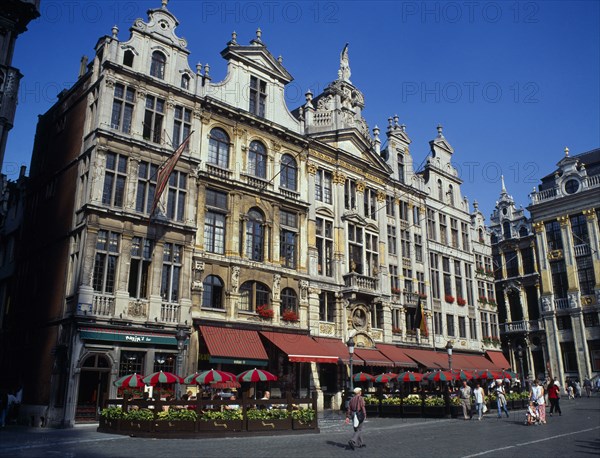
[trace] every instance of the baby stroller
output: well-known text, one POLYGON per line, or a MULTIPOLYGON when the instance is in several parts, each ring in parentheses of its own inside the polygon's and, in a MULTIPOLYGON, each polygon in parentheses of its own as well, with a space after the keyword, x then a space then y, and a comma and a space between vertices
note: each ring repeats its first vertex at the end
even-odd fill
POLYGON ((539 415, 537 411, 537 402, 531 401, 526 412, 526 416, 525 425, 533 425, 540 424, 540 419, 539 415))

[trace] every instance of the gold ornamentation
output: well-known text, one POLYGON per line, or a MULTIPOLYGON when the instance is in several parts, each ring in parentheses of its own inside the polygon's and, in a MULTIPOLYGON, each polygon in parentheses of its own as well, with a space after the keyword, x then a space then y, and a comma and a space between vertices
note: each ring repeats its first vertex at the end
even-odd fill
POLYGON ((569 217, 568 215, 564 215, 557 218, 557 219, 560 224, 561 228, 562 227, 568 226, 569 222, 569 217))
POLYGON ((335 184, 339 184, 343 185, 344 184, 346 180, 346 176, 344 173, 337 171, 336 170, 333 174, 333 183, 335 184))
POLYGON ((360 193, 364 193, 366 185, 364 181, 361 180, 356 182, 356 191, 360 193))
POLYGON ((553 250, 548 252, 548 259, 551 260, 559 260, 563 258, 563 251, 559 249, 557 250, 553 250))
POLYGON ((596 219, 596 214, 594 209, 592 208, 590 209, 583 210, 583 213, 586 217, 588 221, 592 221, 596 219))
POLYGON ((308 162, 307 165, 307 170, 309 174, 314 175, 315 175, 318 169, 317 165, 316 164, 312 162, 308 162))
POLYGON ((545 222, 541 221, 533 224, 533 227, 536 233, 542 233, 544 230, 544 223, 545 222))
POLYGON ((377 190, 377 195, 376 197, 378 202, 383 202, 386 200, 386 196, 385 192, 384 192, 380 190, 378 192, 377 190))

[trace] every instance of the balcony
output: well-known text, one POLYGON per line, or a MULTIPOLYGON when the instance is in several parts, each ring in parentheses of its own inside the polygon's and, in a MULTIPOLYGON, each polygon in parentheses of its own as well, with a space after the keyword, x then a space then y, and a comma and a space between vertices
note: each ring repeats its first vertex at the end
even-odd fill
POLYGON ((555 308, 558 310, 571 308, 569 303, 569 299, 567 298, 555 298, 554 301, 555 308))
MULTIPOLYGON (((558 187, 548 189, 537 192, 533 192, 530 194, 530 198, 533 205, 563 197, 568 196, 563 191, 563 190, 558 187)), ((577 192, 583 192, 587 190, 596 188, 600 187, 600 175, 594 175, 592 176, 586 177, 582 180, 581 185, 581 189, 577 192)))
POLYGON ((408 305, 417 305, 418 303, 419 298, 419 294, 415 292, 405 292, 403 293, 404 297, 404 303, 408 305))
POLYGON ((162 303, 161 306, 160 321, 167 323, 180 323, 180 305, 175 303, 162 303))
POLYGON ((501 326, 502 332, 503 334, 533 332, 540 331, 544 331, 544 324, 543 320, 520 320, 522 321, 517 321, 505 323, 501 326))
POLYGON ((373 294, 378 292, 378 281, 376 278, 363 275, 353 272, 350 273, 344 275, 344 281, 346 289, 358 292, 364 292, 373 294))
POLYGON ((210 176, 226 180, 230 179, 232 175, 232 171, 227 170, 208 163, 206 164, 205 165, 206 169, 206 173, 210 176))
POLYGON ((585 243, 583 244, 575 245, 574 248, 574 253, 576 257, 590 255, 591 252, 589 244, 585 243))
POLYGON ((112 317, 114 315, 115 305, 115 297, 111 295, 94 294, 91 304, 87 303, 79 303, 77 306, 77 315, 104 316, 112 317))

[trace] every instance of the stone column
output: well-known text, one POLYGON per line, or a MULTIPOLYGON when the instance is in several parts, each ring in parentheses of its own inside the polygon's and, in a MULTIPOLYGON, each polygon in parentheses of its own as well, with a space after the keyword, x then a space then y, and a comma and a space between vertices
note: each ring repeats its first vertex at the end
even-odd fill
POLYGON ((540 274, 540 281, 543 288, 541 294, 552 294, 552 287, 551 274, 548 262, 548 258, 547 243, 545 233, 545 227, 543 222, 540 221, 533 224, 536 238, 535 239, 535 245, 538 251, 540 274))
POLYGON ((592 248, 591 251, 595 280, 596 294, 600 300, 600 278, 600 251, 596 248, 600 246, 600 231, 595 210, 593 208, 582 211, 586 217, 589 237, 589 244, 592 248))
POLYGON ((572 238, 570 220, 568 215, 564 215, 557 218, 560 224, 563 247, 563 253, 567 276, 569 293, 575 291, 579 291, 579 283, 576 268, 574 249, 572 238))

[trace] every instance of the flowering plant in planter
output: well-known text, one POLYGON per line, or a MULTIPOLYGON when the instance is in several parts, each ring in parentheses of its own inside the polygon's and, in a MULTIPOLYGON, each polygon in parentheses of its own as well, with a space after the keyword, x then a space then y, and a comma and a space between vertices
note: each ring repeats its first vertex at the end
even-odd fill
POLYGON ((494 272, 493 269, 486 268, 485 270, 485 274, 490 277, 493 277, 494 276, 494 272))
POLYGON ((466 300, 463 298, 459 296, 458 295, 457 300, 458 305, 462 306, 466 305, 466 300))
POLYGON ((430 407, 434 407, 445 406, 445 402, 443 397, 439 396, 427 396, 425 399, 425 406, 430 407))
POLYGON ((401 292, 402 291, 398 288, 391 288, 391 290, 392 294, 399 295, 401 292))
POLYGON ((455 298, 451 295, 445 295, 445 300, 446 302, 451 304, 454 303, 455 298))
POLYGON ((427 298, 427 294, 425 293, 418 293, 418 297, 421 299, 425 299, 427 298))
POLYGON ((395 334, 401 334, 402 332, 400 327, 392 327, 392 333, 395 334))
POLYGON ((487 298, 487 303, 490 305, 495 306, 497 305, 495 299, 493 298, 487 298))
POLYGON ((409 396, 402 398, 402 404, 405 405, 421 405, 422 402, 420 397, 419 396, 409 395, 409 396))
POLYGON ((480 296, 478 299, 479 302, 483 304, 487 304, 487 298, 484 296, 480 296))
POLYGON ((281 317, 282 321, 294 322, 298 322, 299 320, 298 314, 293 310, 291 309, 285 309, 281 317))
POLYGON ((268 319, 272 319, 274 315, 274 314, 273 310, 269 308, 267 304, 265 304, 256 307, 256 313, 262 318, 268 319))

